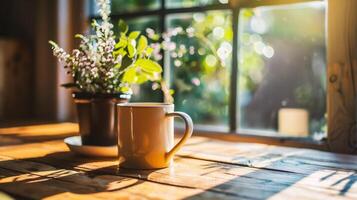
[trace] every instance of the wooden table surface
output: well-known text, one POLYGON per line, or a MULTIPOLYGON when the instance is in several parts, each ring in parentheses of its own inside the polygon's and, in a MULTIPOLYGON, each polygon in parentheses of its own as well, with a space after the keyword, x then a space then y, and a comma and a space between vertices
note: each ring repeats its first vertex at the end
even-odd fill
POLYGON ((77 156, 69 151, 63 142, 63 138, 77 134, 78 128, 76 124, 63 124, 38 125, 0 129, 0 191, 0 199, 4 199, 8 196, 18 199, 182 199, 318 199, 357 199, 357 156, 337 154, 304 149, 281 147, 259 144, 226 142, 200 137, 192 137, 175 158, 175 163, 171 168, 156 170, 117 170, 117 159, 97 159, 77 156))

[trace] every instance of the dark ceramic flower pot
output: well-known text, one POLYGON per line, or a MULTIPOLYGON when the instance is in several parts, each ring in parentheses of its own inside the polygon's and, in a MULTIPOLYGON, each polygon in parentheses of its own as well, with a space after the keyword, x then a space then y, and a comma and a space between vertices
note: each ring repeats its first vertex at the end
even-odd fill
POLYGON ((127 94, 100 94, 78 93, 73 93, 73 97, 76 104, 79 125, 79 129, 83 145, 106 146, 117 145, 117 133, 115 127, 116 122, 117 124, 116 111, 116 103, 124 103, 128 102, 131 96, 127 94))

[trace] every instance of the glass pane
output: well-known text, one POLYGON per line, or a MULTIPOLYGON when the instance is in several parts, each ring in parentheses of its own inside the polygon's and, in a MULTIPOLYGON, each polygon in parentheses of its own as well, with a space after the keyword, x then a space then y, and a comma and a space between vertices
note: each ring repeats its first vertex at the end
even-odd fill
POLYGON ((146 34, 146 29, 149 28, 154 29, 152 30, 158 31, 159 29, 159 18, 154 16, 145 16, 147 17, 134 18, 126 20, 124 21, 128 24, 129 28, 129 31, 141 31, 142 34, 146 34))
MULTIPOLYGON (((160 8, 160 0, 144 0, 146 1, 140 0, 111 0, 111 10, 113 14, 120 14, 124 13, 140 11, 158 9, 160 8)), ((89 12, 91 16, 99 15, 98 14, 98 8, 96 4, 96 0, 89 0, 89 12)))
POLYGON ((221 4, 227 4, 228 2, 228 0, 166 0, 166 7, 170 8, 187 7, 204 6, 208 5, 221 4))
POLYGON ((89 12, 89 16, 94 16, 98 14, 97 11, 96 1, 94 0, 88 0, 88 4, 86 4, 90 7, 88 8, 89 12))
MULTIPOLYGON (((150 82, 148 82, 141 85, 133 85, 132 90, 133 88, 133 95, 131 101, 134 102, 138 101, 145 102, 162 102, 162 95, 161 90, 157 89, 155 89, 157 84, 150 82)), ((129 27, 129 32, 132 31, 141 31, 142 34, 146 34, 146 29, 150 28, 156 32, 158 32, 159 26, 159 18, 157 17, 144 17, 142 18, 137 18, 131 19, 126 21, 129 27)), ((115 32, 117 33, 118 31, 117 22, 112 22, 115 26, 115 32)))
MULTIPOLYGON (((133 91, 133 96, 131 100, 133 102, 139 101, 140 102, 162 102, 163 97, 160 89, 155 89, 155 85, 157 84, 150 82, 148 82, 141 85, 135 85, 132 87, 133 91)), ((159 18, 157 17, 144 17, 142 18, 133 19, 125 21, 128 23, 129 27, 129 31, 141 31, 142 34, 146 34, 146 29, 151 28, 149 29, 153 29, 157 33, 159 29, 159 18)))
POLYGON ((172 89, 175 90, 174 96, 176 109, 188 113, 196 124, 221 125, 226 128, 228 123, 228 104, 229 74, 231 67, 232 37, 231 20, 231 12, 213 11, 212 12, 169 15, 166 22, 171 39, 164 38, 168 45, 172 46, 174 50, 166 53, 167 64, 166 73, 170 73, 172 89))
POLYGON ((138 11, 149 10, 158 9, 160 6, 160 0, 112 0, 111 4, 112 12, 116 14, 119 14, 129 12, 138 11))
POLYGON ((262 133, 291 136, 309 136, 317 138, 323 136, 326 131, 326 71, 325 16, 325 2, 314 2, 279 6, 267 6, 250 9, 241 9, 239 17, 239 105, 240 132, 244 132, 248 129, 255 129, 250 133, 262 133))

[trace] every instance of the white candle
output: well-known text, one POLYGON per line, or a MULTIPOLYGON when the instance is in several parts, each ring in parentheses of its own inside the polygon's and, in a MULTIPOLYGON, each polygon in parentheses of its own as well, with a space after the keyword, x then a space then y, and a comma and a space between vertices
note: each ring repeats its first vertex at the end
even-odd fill
POLYGON ((309 128, 308 123, 309 125, 309 115, 308 111, 304 109, 287 108, 283 108, 279 110, 278 117, 278 132, 284 135, 295 136, 308 136, 309 128))

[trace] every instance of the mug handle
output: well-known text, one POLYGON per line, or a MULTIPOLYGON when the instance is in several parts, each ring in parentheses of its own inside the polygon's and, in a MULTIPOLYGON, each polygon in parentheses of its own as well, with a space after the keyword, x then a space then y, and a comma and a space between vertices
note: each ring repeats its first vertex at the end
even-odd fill
POLYGON ((170 112, 172 113, 167 113, 166 116, 171 117, 178 117, 182 118, 185 124, 185 131, 184 135, 180 141, 166 154, 166 159, 168 160, 173 157, 174 154, 183 146, 187 139, 191 137, 193 130, 193 123, 191 117, 187 114, 183 112, 170 112))

